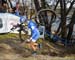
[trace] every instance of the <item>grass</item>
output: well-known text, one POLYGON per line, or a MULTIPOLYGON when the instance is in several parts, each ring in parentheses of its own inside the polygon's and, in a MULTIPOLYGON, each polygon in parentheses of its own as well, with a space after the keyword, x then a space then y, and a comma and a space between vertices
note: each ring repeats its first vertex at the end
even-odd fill
POLYGON ((18 34, 6 33, 8 34, 0 34, 0 40, 3 40, 11 38, 19 38, 18 35, 18 34))

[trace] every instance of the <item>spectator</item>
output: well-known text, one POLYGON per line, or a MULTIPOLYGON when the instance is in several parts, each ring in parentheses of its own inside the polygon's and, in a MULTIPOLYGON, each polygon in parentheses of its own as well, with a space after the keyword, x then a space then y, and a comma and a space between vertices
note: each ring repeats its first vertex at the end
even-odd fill
MULTIPOLYGON (((16 15, 17 16, 19 16, 19 5, 20 7, 19 2, 14 3, 17 5, 11 7, 9 10, 9 12, 16 15)), ((13 1, 15 0, 11 0, 13 1)), ((13 5, 13 4, 12 3, 12 5, 13 5)))
POLYGON ((7 12, 8 6, 6 1, 2 3, 3 11, 6 12, 7 12))
POLYGON ((12 8, 16 7, 16 3, 18 3, 14 0, 10 0, 11 8, 12 8))
POLYGON ((18 1, 16 4, 15 15, 19 16, 19 8, 20 6, 18 1))
POLYGON ((0 6, 0 12, 2 13, 6 13, 7 11, 8 5, 7 7, 7 2, 3 0, 2 0, 0 6))

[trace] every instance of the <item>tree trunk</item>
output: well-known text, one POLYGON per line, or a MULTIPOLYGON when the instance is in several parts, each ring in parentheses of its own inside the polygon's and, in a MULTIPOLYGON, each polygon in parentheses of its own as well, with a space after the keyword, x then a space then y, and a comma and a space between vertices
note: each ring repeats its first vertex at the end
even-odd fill
MULTIPOLYGON (((51 18, 51 19, 49 23, 49 30, 51 33, 51 27, 54 16, 52 13, 51 18)), ((58 3, 61 1, 58 0, 56 4, 56 5, 53 10, 55 11, 58 5, 58 3)))
POLYGON ((66 17, 68 15, 73 6, 75 2, 75 0, 73 0, 71 3, 70 7, 69 8, 66 13, 66 17))
MULTIPOLYGON (((36 15, 40 9, 40 5, 38 0, 33 0, 35 7, 36 13, 35 11, 36 15)), ((41 16, 39 14, 38 18, 41 23, 41 16)), ((35 19, 36 23, 38 23, 38 26, 39 24, 36 18, 35 19)))
POLYGON ((39 1, 37 0, 33 0, 34 2, 36 11, 38 12, 40 9, 39 1))
POLYGON ((67 33, 66 22, 66 13, 65 15, 66 11, 66 5, 65 0, 60 0, 61 12, 61 36, 62 38, 66 38, 67 37, 67 33))
POLYGON ((55 11, 57 7, 59 2, 61 1, 59 0, 58 0, 54 8, 55 11))
POLYGON ((69 32, 68 30, 67 40, 71 40, 72 32, 73 32, 73 28, 75 21, 75 10, 74 13, 73 13, 71 21, 69 25, 69 32))
MULTIPOLYGON (((74 4, 75 0, 73 0, 69 8, 66 12, 66 17, 68 15, 74 4)), ((59 25, 59 26, 56 33, 59 33, 61 26, 62 21, 59 25)), ((60 0, 57 1, 59 2, 60 0)))

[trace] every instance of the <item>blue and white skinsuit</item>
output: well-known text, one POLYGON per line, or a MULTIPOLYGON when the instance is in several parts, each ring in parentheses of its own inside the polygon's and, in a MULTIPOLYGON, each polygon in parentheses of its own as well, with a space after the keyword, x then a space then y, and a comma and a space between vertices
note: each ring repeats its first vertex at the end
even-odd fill
MULTIPOLYGON (((33 42, 36 42, 40 36, 40 33, 37 27, 37 24, 31 20, 30 20, 26 23, 28 24, 28 28, 31 29, 31 36, 30 40, 33 42)), ((20 23, 24 23, 27 19, 26 16, 22 17, 24 16, 20 16, 20 23)))
POLYGON ((40 33, 37 27, 37 24, 31 20, 28 22, 28 28, 32 29, 31 30, 31 38, 30 38, 32 42, 36 42, 38 39, 40 35, 40 33))

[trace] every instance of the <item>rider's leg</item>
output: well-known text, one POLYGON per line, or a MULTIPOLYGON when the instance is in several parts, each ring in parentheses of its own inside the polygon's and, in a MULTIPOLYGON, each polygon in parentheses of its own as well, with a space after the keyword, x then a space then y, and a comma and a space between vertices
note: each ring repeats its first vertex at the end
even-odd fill
POLYGON ((38 44, 38 43, 35 42, 39 39, 40 34, 39 33, 37 29, 36 32, 33 33, 31 39, 32 42, 31 45, 34 51, 37 50, 38 46, 37 48, 38 44))
POLYGON ((32 41, 30 44, 31 47, 33 51, 36 51, 38 48, 38 43, 32 41))

